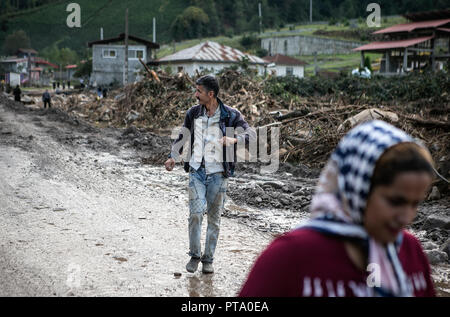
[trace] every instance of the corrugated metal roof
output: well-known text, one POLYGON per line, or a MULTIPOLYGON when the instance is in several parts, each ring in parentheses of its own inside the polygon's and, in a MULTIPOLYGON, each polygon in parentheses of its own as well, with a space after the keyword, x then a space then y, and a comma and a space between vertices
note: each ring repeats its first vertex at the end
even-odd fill
POLYGON ((353 51, 361 51, 380 50, 387 49, 400 48, 404 48, 412 46, 429 40, 433 38, 433 36, 429 36, 427 37, 423 37, 405 40, 394 41, 374 42, 362 46, 357 48, 353 49, 353 51))
POLYGON ((450 19, 439 19, 441 20, 437 20, 425 21, 417 22, 402 24, 395 25, 391 27, 374 32, 372 33, 375 34, 384 34, 389 33, 406 32, 410 32, 417 29, 436 28, 447 24, 450 23, 450 19))
POLYGON ((287 56, 279 54, 277 54, 273 56, 267 56, 263 58, 264 60, 268 62, 273 63, 280 65, 307 65, 307 63, 303 61, 287 56))
POLYGON ((25 62, 28 60, 24 58, 12 57, 7 58, 2 60, 0 60, 0 62, 5 63, 18 63, 25 62))
POLYGON ((240 62, 244 56, 248 57, 250 63, 265 64, 266 62, 262 59, 256 56, 244 53, 237 49, 222 45, 218 43, 210 41, 206 41, 190 48, 182 50, 176 53, 159 59, 158 62, 192 61, 223 62, 240 62))

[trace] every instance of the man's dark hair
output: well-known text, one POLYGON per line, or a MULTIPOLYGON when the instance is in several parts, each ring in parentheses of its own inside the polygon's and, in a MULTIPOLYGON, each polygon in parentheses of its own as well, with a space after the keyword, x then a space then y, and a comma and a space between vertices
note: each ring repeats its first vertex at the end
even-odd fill
POLYGON ((216 97, 218 97, 219 91, 219 86, 218 82, 215 77, 214 77, 210 75, 200 77, 196 82, 196 85, 203 86, 208 92, 213 90, 215 98, 216 97))

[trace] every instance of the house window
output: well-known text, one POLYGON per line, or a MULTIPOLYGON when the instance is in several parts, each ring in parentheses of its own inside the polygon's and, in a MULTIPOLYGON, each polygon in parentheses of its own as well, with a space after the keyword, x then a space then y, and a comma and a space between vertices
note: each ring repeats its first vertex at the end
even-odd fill
POLYGON ((143 59, 144 55, 144 50, 141 50, 132 49, 128 50, 128 58, 131 59, 139 59, 139 58, 143 59))
POLYGON ((293 67, 286 67, 286 75, 291 76, 293 75, 293 67))
POLYGON ((116 58, 117 54, 117 51, 114 49, 104 49, 103 52, 103 58, 116 58))

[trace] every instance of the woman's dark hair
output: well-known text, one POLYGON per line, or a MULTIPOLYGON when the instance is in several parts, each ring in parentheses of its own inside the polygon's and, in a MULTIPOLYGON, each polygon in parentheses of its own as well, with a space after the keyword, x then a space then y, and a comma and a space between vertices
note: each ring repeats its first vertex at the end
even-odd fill
POLYGON ((391 185, 398 174, 405 172, 424 172, 429 173, 433 178, 434 174, 434 162, 428 150, 414 143, 408 142, 400 143, 390 148, 384 152, 377 162, 374 171, 371 182, 371 191, 377 186, 382 185, 386 186, 391 185))
POLYGON ((215 77, 214 77, 210 75, 200 77, 196 82, 196 85, 203 86, 208 92, 213 90, 215 98, 216 97, 218 97, 219 91, 219 86, 218 82, 215 77))

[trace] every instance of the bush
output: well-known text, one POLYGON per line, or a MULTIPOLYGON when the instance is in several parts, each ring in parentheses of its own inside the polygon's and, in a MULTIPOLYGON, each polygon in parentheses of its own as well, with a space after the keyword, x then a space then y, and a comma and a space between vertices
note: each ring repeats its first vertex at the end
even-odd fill
POLYGON ((260 48, 256 50, 256 54, 257 56, 262 58, 263 57, 268 56, 269 53, 268 50, 267 50, 263 48, 260 48))
POLYGON ((253 47, 259 47, 259 38, 254 35, 245 35, 241 38, 240 43, 245 49, 249 49, 253 47))
POLYGON ((376 103, 394 101, 401 101, 410 102, 428 98, 430 102, 440 102, 444 100, 444 93, 450 93, 450 75, 443 72, 438 73, 412 73, 406 76, 388 78, 377 76, 370 80, 365 80, 352 76, 340 76, 335 79, 320 78, 319 76, 299 79, 295 77, 272 77, 266 83, 264 88, 265 92, 275 96, 284 96, 286 93, 303 97, 307 97, 329 95, 334 95, 339 98, 343 97, 350 102, 358 102, 363 94, 369 102, 376 103))

